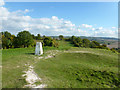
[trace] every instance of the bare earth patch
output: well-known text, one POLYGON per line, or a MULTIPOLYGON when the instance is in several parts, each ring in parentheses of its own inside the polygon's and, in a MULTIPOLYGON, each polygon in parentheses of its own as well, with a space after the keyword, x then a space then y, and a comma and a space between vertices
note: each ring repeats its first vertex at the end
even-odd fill
POLYGON ((102 54, 93 52, 87 51, 63 51, 66 53, 89 53, 99 55, 104 55, 102 54))
POLYGON ((38 83, 42 82, 42 79, 39 77, 38 76, 34 71, 32 66, 29 65, 28 70, 23 72, 25 72, 25 74, 21 75, 27 79, 25 80, 29 83, 23 87, 26 88, 24 87, 34 88, 43 88, 47 86, 48 85, 43 84, 37 85, 35 84, 38 83))
MULTIPOLYGON (((28 67, 28 69, 29 70, 25 71, 22 72, 26 73, 21 76, 25 77, 26 80, 28 84, 23 87, 25 88, 27 87, 32 88, 44 88, 48 85, 44 84, 42 84, 36 85, 36 83, 38 83, 42 82, 42 80, 34 71, 33 66, 29 65, 30 64, 26 64, 24 65, 28 67)), ((34 58, 39 59, 46 59, 54 57, 58 52, 61 52, 57 50, 52 50, 45 53, 49 54, 48 55, 44 57, 42 56, 38 57, 34 57, 34 58)), ((35 61, 36 64, 38 61, 35 61)))

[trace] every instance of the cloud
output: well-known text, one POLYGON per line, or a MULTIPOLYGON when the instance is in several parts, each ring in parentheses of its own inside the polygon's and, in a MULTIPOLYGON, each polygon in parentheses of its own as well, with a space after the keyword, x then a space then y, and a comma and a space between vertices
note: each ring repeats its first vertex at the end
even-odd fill
POLYGON ((0 6, 3 6, 5 4, 3 0, 0 0, 0 6))
POLYGON ((92 25, 82 24, 82 27, 88 28, 92 28, 92 25))
POLYGON ((28 13, 31 11, 28 9, 23 10, 19 10, 12 12, 8 11, 8 9, 4 7, 3 8, 4 3, 3 0, 0 0, 3 3, 0 3, 0 20, 2 20, 2 23, 0 23, 0 29, 2 29, 2 31, 7 31, 11 32, 11 33, 16 35, 19 32, 23 30, 25 30, 29 31, 33 34, 37 34, 40 33, 42 35, 59 35, 61 34, 66 36, 70 35, 69 36, 73 35, 82 36, 103 36, 107 37, 105 36, 112 37, 117 37, 117 33, 118 33, 116 28, 111 27, 111 29, 108 29, 101 27, 96 28, 92 25, 84 24, 80 24, 82 25, 77 26, 70 21, 69 20, 65 20, 62 18, 56 17, 58 16, 53 16, 50 18, 32 18, 31 16, 27 16, 27 12, 28 13))
POLYGON ((116 27, 112 27, 112 29, 116 29, 116 27))
POLYGON ((102 27, 97 28, 100 30, 101 30, 104 28, 102 27))
POLYGON ((94 31, 96 29, 94 28, 90 29, 94 31))
POLYGON ((68 34, 70 35, 69 32, 70 31, 75 28, 75 24, 71 24, 73 23, 70 21, 65 20, 61 18, 60 20, 57 16, 53 16, 50 18, 38 18, 36 19, 29 16, 22 15, 28 12, 30 11, 27 9, 23 10, 25 11, 20 10, 13 12, 9 12, 6 8, 2 7, 1 6, 0 11, 5 12, 1 14, 0 15, 2 18, 2 31, 7 31, 5 30, 12 32, 14 34, 16 34, 22 30, 26 30, 29 31, 34 34, 41 33, 43 35, 56 35, 64 33, 65 35, 68 34))
POLYGON ((118 30, 117 29, 113 30, 109 28, 106 28, 108 29, 101 27, 103 28, 99 28, 95 30, 95 36, 99 37, 103 36, 101 37, 118 37, 118 30))
POLYGON ((14 12, 11 12, 11 14, 22 15, 26 14, 27 13, 31 11, 27 9, 23 10, 25 11, 21 10, 18 10, 14 12))

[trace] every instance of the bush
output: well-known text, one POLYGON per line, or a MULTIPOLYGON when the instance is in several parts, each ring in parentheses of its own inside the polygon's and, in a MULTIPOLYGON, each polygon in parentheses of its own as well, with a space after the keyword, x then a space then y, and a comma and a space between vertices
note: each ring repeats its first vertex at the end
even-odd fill
POLYGON ((82 45, 82 40, 79 36, 78 38, 75 38, 75 40, 73 40, 74 45, 78 47, 81 47, 82 45))
POLYGON ((45 46, 52 46, 52 42, 53 44, 51 37, 46 37, 43 39, 44 45, 45 46))
POLYGON ((13 45, 12 44, 11 40, 6 37, 2 36, 2 47, 5 48, 9 48, 13 45))
POLYGON ((45 46, 51 46, 58 47, 58 44, 55 39, 53 39, 50 37, 45 37, 43 40, 44 47, 45 46))
POLYGON ((36 39, 36 40, 40 40, 41 38, 40 34, 37 34, 36 39))
POLYGON ((34 41, 31 34, 27 31, 21 31, 23 32, 19 32, 17 36, 17 41, 18 39, 17 43, 19 46, 19 47, 23 46, 21 47, 27 47, 33 44, 34 42, 34 41))
POLYGON ((96 46, 101 46, 99 45, 101 44, 96 41, 92 41, 96 46))
POLYGON ((82 40, 83 46, 84 47, 89 48, 90 46, 90 41, 88 39, 84 39, 82 40))
POLYGON ((96 44, 93 42, 90 43, 90 48, 96 48, 96 44))
POLYGON ((58 48, 59 45, 58 44, 56 41, 56 40, 53 39, 52 44, 53 46, 58 48))
POLYGON ((115 53, 117 53, 117 51, 113 48, 110 49, 110 50, 115 53))
POLYGON ((63 35, 59 35, 59 39, 62 40, 64 39, 64 36, 63 35))

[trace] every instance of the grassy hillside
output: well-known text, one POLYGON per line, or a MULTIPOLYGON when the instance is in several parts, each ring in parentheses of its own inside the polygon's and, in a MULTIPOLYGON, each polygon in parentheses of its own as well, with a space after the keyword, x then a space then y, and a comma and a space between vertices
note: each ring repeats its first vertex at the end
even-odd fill
POLYGON ((114 87, 118 86, 118 81, 117 74, 118 70, 117 65, 117 55, 113 55, 107 56, 108 53, 103 55, 98 55, 102 53, 99 52, 99 50, 95 50, 96 52, 98 51, 99 54, 85 53, 68 53, 70 52, 65 53, 61 53, 53 58, 52 58, 45 60, 40 60, 40 62, 35 65, 35 70, 38 74, 38 75, 44 79, 44 83, 48 83, 47 84, 49 88, 51 87, 60 88, 58 87, 67 88, 86 88, 107 87, 114 87))
POLYGON ((21 88, 27 83, 23 77, 22 78, 23 71, 27 69, 28 68, 24 65, 29 63, 30 64, 34 66, 34 69, 38 76, 42 78, 43 83, 47 84, 47 87, 52 88, 86 88, 95 87, 93 88, 102 87, 117 87, 119 83, 118 76, 117 78, 118 66, 118 55, 107 50, 101 49, 82 48, 78 48, 74 47, 68 42, 62 41, 58 41, 59 43, 59 48, 49 47, 44 47, 44 55, 40 56, 40 57, 38 56, 34 55, 35 48, 22 48, 12 49, 2 50, 3 74, 3 78, 2 76, 3 82, 3 88, 21 88), (44 58, 40 59, 41 56, 42 57, 51 56, 50 55, 53 57, 49 58, 44 58))

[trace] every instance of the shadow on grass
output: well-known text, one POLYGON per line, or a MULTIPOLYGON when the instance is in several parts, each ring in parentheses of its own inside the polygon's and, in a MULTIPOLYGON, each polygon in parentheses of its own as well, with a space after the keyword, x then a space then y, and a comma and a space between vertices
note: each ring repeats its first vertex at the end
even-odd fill
POLYGON ((35 53, 26 53, 24 54, 31 55, 35 55, 35 53))

